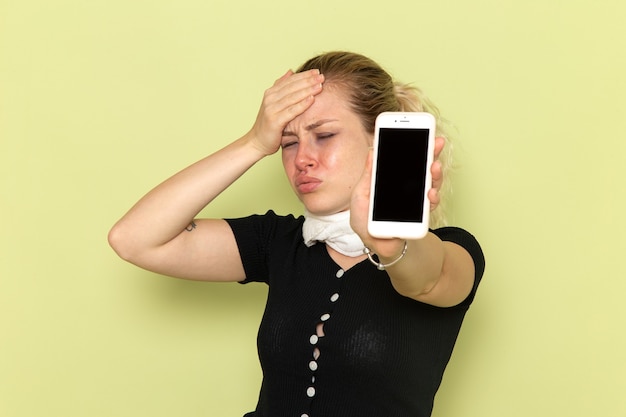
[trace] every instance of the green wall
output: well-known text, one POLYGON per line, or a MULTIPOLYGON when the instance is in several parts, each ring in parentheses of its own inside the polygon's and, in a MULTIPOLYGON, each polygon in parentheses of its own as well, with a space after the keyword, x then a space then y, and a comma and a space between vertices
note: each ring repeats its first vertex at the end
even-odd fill
MULTIPOLYGON (((366 2, 359 0, 313 2, 202 0, 0 0, 0 415, 10 417, 240 416, 254 407, 260 378, 255 341, 266 289, 261 285, 208 284, 180 281, 144 272, 119 260, 105 242, 109 227, 147 190, 177 170, 228 143, 249 129, 264 90, 278 77, 314 54, 333 49, 350 49, 373 57, 399 78, 422 86, 458 128, 457 157, 461 168, 454 178, 453 222, 472 231, 483 244, 489 265, 477 299, 469 313, 436 403, 434 417, 626 416, 625 306, 626 269, 624 265, 626 116, 626 3, 619 0, 436 1, 366 2)), ((264 160, 204 212, 207 216, 228 217, 275 209, 282 213, 302 211, 282 176, 279 157, 264 160)))

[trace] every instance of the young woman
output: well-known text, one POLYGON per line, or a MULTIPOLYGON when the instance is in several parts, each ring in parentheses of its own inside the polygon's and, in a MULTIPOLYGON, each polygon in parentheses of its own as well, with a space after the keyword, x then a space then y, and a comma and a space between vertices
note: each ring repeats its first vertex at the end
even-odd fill
MULTIPOLYGON (((478 242, 466 231, 451 227, 432 229, 424 239, 406 241, 402 239, 376 239, 366 232, 374 120, 383 111, 431 111, 440 121, 438 111, 415 89, 396 83, 378 64, 360 54, 333 52, 314 57, 295 72, 288 71, 266 91, 256 120, 249 132, 226 147, 188 167, 150 191, 114 226, 109 235, 110 244, 123 259, 155 272, 176 277, 209 281, 264 282, 269 285, 268 301, 258 336, 258 349, 264 377, 256 410, 246 416, 265 417, 430 416, 434 399, 465 314, 472 301, 484 269, 484 258, 478 242), (199 212, 259 160, 280 150, 287 178, 305 209, 305 217, 281 216, 273 212, 236 219, 195 219, 199 212), (370 261, 363 251, 366 247, 378 256, 378 262, 370 261)), ((444 173, 443 138, 439 136, 436 152, 440 159, 432 167, 434 187, 428 196, 436 212, 444 173)))

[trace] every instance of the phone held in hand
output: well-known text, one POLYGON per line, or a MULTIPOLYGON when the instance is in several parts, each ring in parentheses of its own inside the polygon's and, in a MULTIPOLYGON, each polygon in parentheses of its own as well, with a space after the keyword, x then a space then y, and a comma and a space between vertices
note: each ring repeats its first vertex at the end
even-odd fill
POLYGON ((423 112, 384 112, 377 117, 375 126, 374 147, 368 223, 368 231, 373 237, 386 238, 418 239, 427 235, 429 223, 430 203, 427 194, 432 185, 431 166, 433 162, 436 122, 431 114, 423 112))

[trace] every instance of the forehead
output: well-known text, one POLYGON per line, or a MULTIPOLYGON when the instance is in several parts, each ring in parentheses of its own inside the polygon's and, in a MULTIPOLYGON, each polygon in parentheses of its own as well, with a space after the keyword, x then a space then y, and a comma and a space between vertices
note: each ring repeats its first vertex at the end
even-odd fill
POLYGON ((359 121, 357 115, 349 106, 345 93, 339 88, 331 84, 325 84, 322 92, 316 96, 313 104, 304 112, 291 121, 287 126, 287 130, 304 126, 309 126, 322 119, 331 119, 343 122, 359 121))

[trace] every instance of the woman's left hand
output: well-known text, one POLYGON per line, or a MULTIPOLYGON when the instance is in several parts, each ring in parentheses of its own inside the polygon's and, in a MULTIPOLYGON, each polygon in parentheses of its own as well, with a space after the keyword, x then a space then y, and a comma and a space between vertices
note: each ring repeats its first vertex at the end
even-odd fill
MULTIPOLYGON (((359 236, 366 246, 378 254, 384 256, 393 256, 401 252, 404 244, 404 239, 380 239, 372 237, 368 232, 367 227, 372 169, 373 150, 370 151, 364 171, 351 196, 351 227, 359 236)), ((445 139, 442 137, 437 137, 435 142, 434 157, 434 161, 431 167, 432 183, 432 187, 428 193, 431 211, 435 210, 440 202, 439 192, 443 183, 443 174, 439 156, 445 145, 445 139)))

